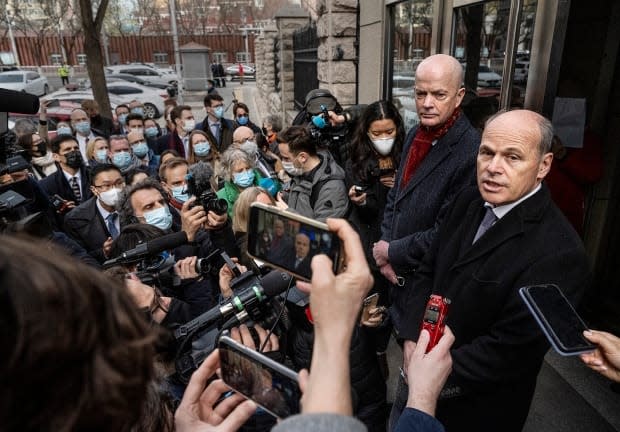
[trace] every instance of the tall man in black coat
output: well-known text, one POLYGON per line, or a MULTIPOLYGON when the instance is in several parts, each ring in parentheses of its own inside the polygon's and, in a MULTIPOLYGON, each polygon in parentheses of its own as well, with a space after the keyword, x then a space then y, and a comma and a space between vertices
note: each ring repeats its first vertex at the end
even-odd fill
MULTIPOLYGON (((542 181, 549 171, 553 157, 551 150, 553 130, 549 120, 531 111, 519 110, 500 114, 489 121, 484 131, 477 159, 478 188, 468 188, 458 195, 447 211, 438 233, 414 278, 415 290, 409 292, 405 307, 409 312, 403 323, 401 335, 405 340, 405 358, 411 353, 417 339, 425 305, 431 293, 450 298, 452 302, 447 322, 457 339, 451 350, 453 370, 442 392, 437 409, 437 417, 449 431, 521 431, 527 416, 542 361, 549 344, 518 294, 519 287, 544 283, 557 284, 570 300, 577 302, 589 282, 590 276, 584 248, 577 234, 552 201, 548 190, 542 181)), ((407 390, 402 387, 393 412, 402 408, 402 397, 406 398, 407 390)))
POLYGON ((64 231, 86 249, 89 254, 102 264, 108 257, 113 239, 117 237, 121 229, 119 217, 115 209, 120 194, 125 185, 121 172, 116 166, 109 164, 100 164, 92 169, 91 176, 92 183, 91 190, 95 195, 69 212, 66 216, 64 222, 64 231))
POLYGON ((451 56, 441 54, 428 57, 417 67, 415 94, 417 112, 420 118, 420 127, 411 130, 406 138, 395 184, 389 192, 383 218, 381 240, 373 247, 373 255, 382 273, 392 284, 390 313, 397 334, 403 329, 401 323, 407 312, 403 307, 408 292, 416 288, 412 285, 412 277, 431 242, 441 217, 441 209, 466 185, 473 185, 475 178, 475 159, 480 137, 459 108, 465 92, 463 86, 463 69, 459 62, 451 56))

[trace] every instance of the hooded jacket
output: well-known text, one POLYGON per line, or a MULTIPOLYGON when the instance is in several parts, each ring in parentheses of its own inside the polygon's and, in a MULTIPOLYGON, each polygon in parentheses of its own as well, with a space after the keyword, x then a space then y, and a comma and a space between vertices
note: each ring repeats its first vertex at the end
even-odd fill
POLYGON ((345 181, 345 172, 336 162, 329 152, 319 152, 321 161, 318 167, 309 173, 293 177, 288 194, 287 201, 290 209, 304 216, 323 222, 329 217, 335 218, 347 216, 349 208, 349 201, 345 181))

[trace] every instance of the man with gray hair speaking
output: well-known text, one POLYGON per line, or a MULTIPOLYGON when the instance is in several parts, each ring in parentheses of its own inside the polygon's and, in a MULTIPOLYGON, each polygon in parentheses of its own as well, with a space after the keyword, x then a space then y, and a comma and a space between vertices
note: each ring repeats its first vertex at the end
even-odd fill
MULTIPOLYGON (((403 320, 400 335, 404 340, 405 365, 412 352, 419 334, 425 306, 432 293, 452 300, 447 322, 457 339, 451 349, 453 368, 439 398, 436 415, 448 431, 522 431, 536 385, 536 379, 549 344, 519 295, 519 287, 541 284, 556 284, 575 305, 587 286, 590 276, 587 260, 581 240, 551 199, 549 191, 543 181, 552 164, 551 144, 553 133, 551 123, 539 114, 525 109, 498 114, 489 120, 483 133, 477 157, 477 188, 467 188, 457 195, 449 207, 428 252, 413 277, 413 287, 404 306, 408 313, 403 320)), ((406 400, 406 385, 402 382, 394 405, 392 423, 396 419, 406 400)))

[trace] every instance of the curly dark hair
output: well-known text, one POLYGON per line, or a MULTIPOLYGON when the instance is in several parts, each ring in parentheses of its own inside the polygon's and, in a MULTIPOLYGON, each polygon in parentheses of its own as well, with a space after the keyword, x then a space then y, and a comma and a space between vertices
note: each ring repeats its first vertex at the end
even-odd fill
POLYGON ((154 344, 156 336, 136 307, 124 287, 96 270, 82 264, 45 243, 5 235, 0 243, 0 340, 2 351, 0 358, 0 422, 3 430, 108 431, 128 431, 138 424, 145 407, 148 389, 154 378, 154 344))
POLYGON ((393 103, 389 101, 381 100, 372 103, 366 107, 357 123, 352 139, 350 147, 351 151, 351 160, 353 172, 359 173, 361 179, 366 180, 367 174, 366 169, 368 158, 378 158, 368 134, 371 125, 374 121, 388 119, 392 120, 395 124, 397 130, 394 145, 390 154, 393 160, 395 168, 399 165, 405 134, 402 117, 393 103))

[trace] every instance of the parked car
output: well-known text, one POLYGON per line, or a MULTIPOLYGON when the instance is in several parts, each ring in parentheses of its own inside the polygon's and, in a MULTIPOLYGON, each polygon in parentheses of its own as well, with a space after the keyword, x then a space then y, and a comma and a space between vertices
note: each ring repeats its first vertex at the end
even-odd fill
MULTIPOLYGON (((127 104, 134 100, 144 103, 145 117, 150 118, 159 118, 164 111, 164 101, 168 96, 165 91, 159 90, 120 80, 115 80, 107 84, 111 104, 113 109, 120 104, 127 104)), ((83 89, 85 90, 71 91, 62 90, 53 93, 44 98, 52 100, 50 106, 60 106, 64 104, 76 103, 80 103, 85 99, 93 99, 93 94, 91 89, 83 89)))
MULTIPOLYGON (((477 86, 480 88, 501 88, 502 76, 498 74, 492 70, 487 66, 483 64, 479 64, 477 86)), ((467 63, 462 63, 464 71, 467 67, 467 63)))
POLYGON ((35 72, 22 70, 4 72, 0 73, 0 88, 24 92, 39 96, 46 95, 49 91, 49 85, 47 79, 35 72))
MULTIPOLYGON (((94 99, 92 91, 90 90, 68 91, 62 88, 61 90, 51 93, 44 97, 43 100, 49 100, 50 102, 48 106, 48 113, 53 109, 59 109, 63 108, 71 110, 77 108, 81 108, 81 104, 83 100, 94 99)), ((116 106, 128 102, 109 94, 111 107, 114 110, 116 106)))
MULTIPOLYGON (((238 78, 239 72, 239 63, 231 65, 226 68, 225 69, 225 74, 230 77, 229 79, 233 79, 238 78)), ((244 64, 243 65, 244 77, 248 76, 252 76, 252 78, 255 74, 255 68, 251 66, 244 64)))
POLYGON ((150 82, 145 80, 140 77, 130 74, 120 73, 116 74, 111 74, 105 76, 108 81, 110 78, 114 79, 118 79, 138 84, 145 86, 150 87, 161 89, 165 89, 169 87, 169 84, 162 84, 150 82))
POLYGON ((162 70, 145 65, 139 64, 130 64, 126 65, 119 65, 109 66, 104 69, 107 74, 130 74, 152 83, 169 85, 178 84, 180 80, 177 74, 163 72, 162 70))
POLYGON ((144 104, 144 113, 146 118, 160 118, 165 109, 164 100, 169 97, 166 91, 145 86, 139 84, 122 81, 114 81, 107 84, 108 92, 122 99, 127 99, 128 102, 135 99, 144 104))
POLYGON ((527 82, 527 79, 529 71, 529 61, 521 61, 517 60, 515 64, 514 77, 514 82, 519 83, 523 83, 527 82))

